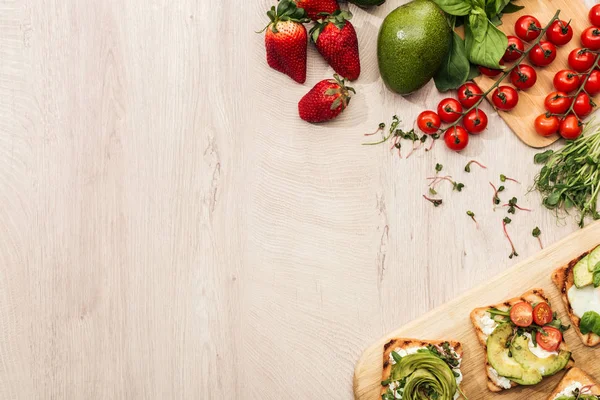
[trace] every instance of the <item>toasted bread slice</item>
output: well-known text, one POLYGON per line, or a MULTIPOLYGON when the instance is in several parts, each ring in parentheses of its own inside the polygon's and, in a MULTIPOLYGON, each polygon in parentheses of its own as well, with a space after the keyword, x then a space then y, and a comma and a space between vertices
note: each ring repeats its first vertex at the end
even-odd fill
MULTIPOLYGON (((480 318, 484 316, 489 308, 496 308, 504 311, 509 310, 512 305, 524 301, 532 304, 534 303, 545 302, 550 303, 542 289, 533 289, 518 297, 512 298, 502 303, 474 309, 470 315, 471 321, 476 331, 477 336, 480 343, 483 347, 486 353, 485 362, 485 370, 488 377, 487 384, 489 390, 493 392, 498 392, 519 386, 516 382, 511 381, 511 387, 507 388, 501 387, 496 383, 497 379, 492 373, 492 369, 487 357, 487 339, 488 335, 484 333, 484 328, 480 322, 480 318)), ((558 350, 569 350, 564 340, 558 350)), ((566 368, 569 369, 575 364, 572 358, 566 368)))
POLYGON ((580 383, 584 386, 591 386, 589 390, 589 394, 600 395, 600 387, 590 376, 580 369, 574 366, 563 378, 559 384, 548 398, 548 400, 553 400, 570 385, 576 382, 580 383))
POLYGON ((591 252, 586 252, 576 259, 573 260, 566 265, 555 270, 552 275, 552 279, 559 290, 563 301, 567 309, 570 318, 574 326, 584 345, 591 347, 596 346, 600 343, 600 336, 593 333, 589 333, 585 335, 581 333, 580 326, 580 318, 574 314, 568 296, 568 292, 574 284, 574 279, 573 270, 575 266, 579 261, 591 252))
MULTIPOLYGON (((423 340, 404 338, 393 338, 384 345, 383 360, 383 366, 382 381, 386 380, 390 377, 392 368, 391 355, 392 351, 396 351, 399 349, 406 349, 414 347, 425 347, 429 345, 439 346, 446 342, 453 348, 457 355, 461 358, 463 357, 463 348, 461 343, 456 341, 448 341, 440 340, 442 341, 423 340)), ((381 392, 382 396, 387 390, 387 386, 382 386, 381 392)))

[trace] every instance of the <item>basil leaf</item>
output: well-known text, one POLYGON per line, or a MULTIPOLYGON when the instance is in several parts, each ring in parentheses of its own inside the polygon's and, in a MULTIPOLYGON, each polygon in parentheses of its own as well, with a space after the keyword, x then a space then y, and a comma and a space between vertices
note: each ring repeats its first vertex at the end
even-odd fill
POLYGON ((477 9, 472 10, 469 16, 468 20, 469 24, 469 28, 471 31, 474 39, 477 43, 481 43, 485 38, 489 21, 483 10, 479 8, 475 8, 477 9))
POLYGON ((510 4, 510 0, 487 0, 486 4, 486 8, 485 8, 487 16, 491 19, 496 16, 509 4, 510 4))
POLYGON ((594 311, 589 311, 585 313, 581 319, 580 324, 580 329, 581 333, 585 335, 591 332, 596 333, 594 334, 600 335, 600 315, 594 311))
POLYGON ((462 85, 468 79, 470 71, 470 64, 468 60, 464 41, 457 33, 453 32, 453 40, 449 51, 444 62, 434 77, 435 85, 440 92, 444 92, 453 89, 455 89, 462 85))
POLYGON ((469 61, 475 64, 494 69, 501 69, 499 62, 503 56, 508 45, 508 40, 505 34, 496 28, 492 23, 488 23, 486 31, 481 42, 476 41, 470 25, 466 27, 466 37, 465 42, 469 61))
POLYGON ((477 65, 470 63, 470 69, 469 74, 467 80, 472 80, 477 77, 480 76, 481 73, 478 68, 477 65))
POLYGON ((470 1, 466 0, 433 0, 442 10, 448 14, 457 16, 461 16, 468 15, 472 8, 470 1))
POLYGON ((522 6, 516 5, 514 3, 510 2, 502 9, 502 13, 506 14, 513 13, 517 12, 526 7, 522 6))

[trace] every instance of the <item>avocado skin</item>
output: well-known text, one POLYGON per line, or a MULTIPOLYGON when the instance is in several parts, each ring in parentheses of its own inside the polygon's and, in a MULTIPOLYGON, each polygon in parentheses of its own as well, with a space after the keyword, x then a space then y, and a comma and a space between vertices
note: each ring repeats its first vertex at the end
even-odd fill
MULTIPOLYGON (((570 360, 571 352, 560 350, 557 355, 553 355, 544 359, 536 357, 529 349, 529 339, 524 336, 517 336, 513 341, 511 345, 511 351, 514 359, 526 368, 538 370, 543 367, 543 372, 540 372, 542 376, 550 376, 564 369, 570 360)), ((522 383, 517 381, 518 383, 527 385, 529 383, 522 383)))
POLYGON ((383 4, 387 0, 349 0, 349 2, 357 5, 363 7, 375 6, 379 6, 383 4))
POLYGON ((383 80, 390 89, 402 95, 410 94, 423 86, 436 74, 446 57, 451 45, 452 33, 443 12, 436 4, 429 0, 415 0, 397 8, 388 15, 383 22, 379 31, 377 48, 379 69, 383 80))

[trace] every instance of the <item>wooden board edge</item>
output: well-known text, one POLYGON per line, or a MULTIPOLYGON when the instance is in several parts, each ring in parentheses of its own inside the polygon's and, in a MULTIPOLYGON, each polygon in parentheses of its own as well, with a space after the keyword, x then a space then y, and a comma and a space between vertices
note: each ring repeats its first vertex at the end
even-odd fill
MULTIPOLYGON (((444 304, 431 310, 420 317, 385 335, 364 350, 355 365, 353 377, 353 389, 354 397, 358 399, 360 395, 357 391, 358 389, 360 376, 364 369, 370 367, 367 363, 368 355, 377 350, 382 348, 385 343, 394 337, 402 336, 404 332, 416 326, 429 319, 442 308, 452 307, 454 305, 462 303, 464 299, 468 298, 481 289, 481 287, 491 285, 502 280, 513 273, 517 270, 538 259, 547 257, 559 251, 562 246, 580 236, 586 235, 590 231, 600 229, 600 221, 595 221, 584 228, 573 233, 547 247, 534 255, 479 285, 467 291, 463 294, 444 304)), ((552 274, 557 266, 549 266, 548 274, 552 274)))

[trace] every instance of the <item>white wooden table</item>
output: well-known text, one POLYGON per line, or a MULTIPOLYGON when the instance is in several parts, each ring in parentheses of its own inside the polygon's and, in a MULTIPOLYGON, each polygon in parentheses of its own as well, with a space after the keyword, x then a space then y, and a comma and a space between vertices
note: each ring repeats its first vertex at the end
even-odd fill
POLYGON ((118 0, 88 1, 0 0, 0 399, 351 399, 352 367, 364 348, 378 337, 495 275, 514 263, 500 223, 505 212, 492 209, 489 181, 497 182, 500 172, 521 179, 523 185, 507 185, 506 199, 513 195, 536 211, 516 214, 510 227, 521 260, 539 251, 530 230, 539 225, 544 243, 551 243, 577 229, 572 220, 560 222, 541 206, 536 192, 524 196, 538 170, 531 161, 536 151, 523 145, 487 105, 491 127, 460 154, 447 151, 441 141, 430 153, 419 151, 406 161, 390 154, 386 146, 362 147, 363 135, 397 112, 408 129, 421 110, 434 107, 442 97, 431 84, 406 99, 386 91, 377 74, 375 43, 381 18, 403 1, 392 1, 367 13, 350 5, 360 40, 363 74, 354 86, 358 92, 348 110, 335 122, 314 127, 297 118, 297 101, 314 83, 333 74, 314 49, 310 49, 308 80, 303 86, 266 67, 262 35, 253 34, 267 23, 265 12, 272 1, 118 0), (436 208, 422 199, 436 163, 466 186, 461 194, 441 185, 442 207, 436 208), (474 157, 490 168, 465 174, 462 167, 474 157), (478 231, 464 212, 474 210, 482 227, 478 231))

